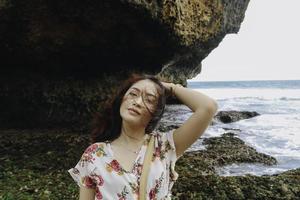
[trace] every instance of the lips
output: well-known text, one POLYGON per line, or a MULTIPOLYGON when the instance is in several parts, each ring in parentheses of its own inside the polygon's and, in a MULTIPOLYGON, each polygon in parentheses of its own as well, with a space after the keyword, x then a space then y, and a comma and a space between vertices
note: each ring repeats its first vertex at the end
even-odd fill
POLYGON ((140 115, 140 114, 141 113, 136 110, 132 108, 127 109, 133 111, 136 113, 140 115))

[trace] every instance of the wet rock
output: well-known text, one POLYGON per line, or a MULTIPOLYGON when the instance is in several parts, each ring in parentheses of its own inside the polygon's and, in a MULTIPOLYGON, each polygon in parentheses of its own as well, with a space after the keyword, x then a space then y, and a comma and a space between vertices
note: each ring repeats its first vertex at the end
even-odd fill
POLYGON ((214 166, 222 166, 231 163, 241 163, 248 162, 262 163, 268 165, 276 164, 276 159, 270 156, 256 152, 253 148, 248 146, 241 140, 235 137, 234 133, 228 132, 219 137, 204 139, 203 143, 206 145, 206 150, 202 150, 191 152, 187 152, 177 160, 175 170, 179 173, 179 177, 173 188, 172 193, 174 195, 173 199, 248 199, 299 199, 300 195, 300 168, 293 170, 289 170, 280 174, 257 176, 247 174, 243 176, 227 176, 225 177, 217 175, 214 170, 214 166))
POLYGON ((261 153, 257 152, 254 148, 249 146, 245 144, 245 142, 235 136, 235 134, 231 132, 227 132, 220 137, 204 138, 203 144, 207 146, 207 153, 211 155, 211 157, 215 160, 217 165, 222 165, 234 163, 253 163, 255 162, 270 165, 278 164, 275 158, 271 156, 261 153))
POLYGON ((230 123, 245 119, 247 119, 260 115, 260 114, 255 111, 254 112, 246 111, 219 111, 215 116, 214 118, 224 123, 230 123))
POLYGON ((178 180, 174 185, 172 192, 174 199, 241 199, 245 200, 252 199, 293 199, 297 200, 300 196, 300 168, 289 170, 279 175, 256 176, 252 175, 225 177, 221 177, 217 175, 204 175, 187 173, 183 176, 179 176, 178 180))
POLYGON ((268 165, 273 165, 277 163, 276 159, 274 157, 258 152, 253 148, 245 144, 245 142, 240 139, 236 137, 234 133, 228 132, 219 137, 204 138, 203 143, 207 149, 203 150, 199 150, 191 152, 185 152, 184 155, 177 162, 178 165, 183 166, 183 172, 181 167, 178 168, 181 173, 186 173, 186 168, 190 168, 190 173, 203 174, 215 174, 215 167, 223 166, 234 163, 262 163, 268 165), (184 166, 187 162, 189 166, 184 166))
POLYGON ((180 125, 171 125, 167 126, 162 124, 160 124, 158 128, 158 131, 163 132, 167 132, 171 130, 176 129, 180 127, 180 125))

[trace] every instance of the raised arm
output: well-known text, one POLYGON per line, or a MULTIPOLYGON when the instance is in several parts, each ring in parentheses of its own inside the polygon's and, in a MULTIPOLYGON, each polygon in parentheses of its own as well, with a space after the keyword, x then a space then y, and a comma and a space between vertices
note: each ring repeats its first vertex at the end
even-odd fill
POLYGON ((181 102, 187 106, 194 112, 180 127, 175 130, 173 135, 176 151, 177 157, 183 154, 185 150, 193 144, 204 132, 211 122, 214 115, 217 111, 218 107, 217 102, 213 99, 202 93, 189 88, 181 87, 172 83, 161 82, 169 91, 172 87, 174 94, 181 102))

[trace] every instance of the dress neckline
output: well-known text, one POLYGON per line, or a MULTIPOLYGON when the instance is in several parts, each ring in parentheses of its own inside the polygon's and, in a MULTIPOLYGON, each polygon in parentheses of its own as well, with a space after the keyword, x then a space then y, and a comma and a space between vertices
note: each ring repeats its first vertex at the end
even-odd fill
POLYGON ((106 145, 107 143, 109 153, 112 160, 115 160, 119 166, 122 170, 129 174, 135 174, 136 165, 138 164, 138 161, 141 156, 142 158, 142 152, 146 152, 144 150, 144 148, 147 148, 147 145, 149 141, 150 135, 151 134, 147 134, 147 136, 146 136, 142 145, 138 152, 133 164, 132 167, 131 171, 126 170, 119 161, 115 158, 114 153, 111 146, 111 142, 106 142, 106 145))

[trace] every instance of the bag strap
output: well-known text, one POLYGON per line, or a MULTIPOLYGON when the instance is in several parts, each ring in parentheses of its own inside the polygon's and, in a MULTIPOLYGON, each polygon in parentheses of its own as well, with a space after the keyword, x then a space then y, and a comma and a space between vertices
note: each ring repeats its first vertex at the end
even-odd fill
POLYGON ((144 160, 142 170, 140 182, 139 195, 139 200, 146 200, 146 193, 147 179, 151 163, 151 160, 153 156, 154 148, 154 136, 151 134, 149 143, 146 151, 144 160))

